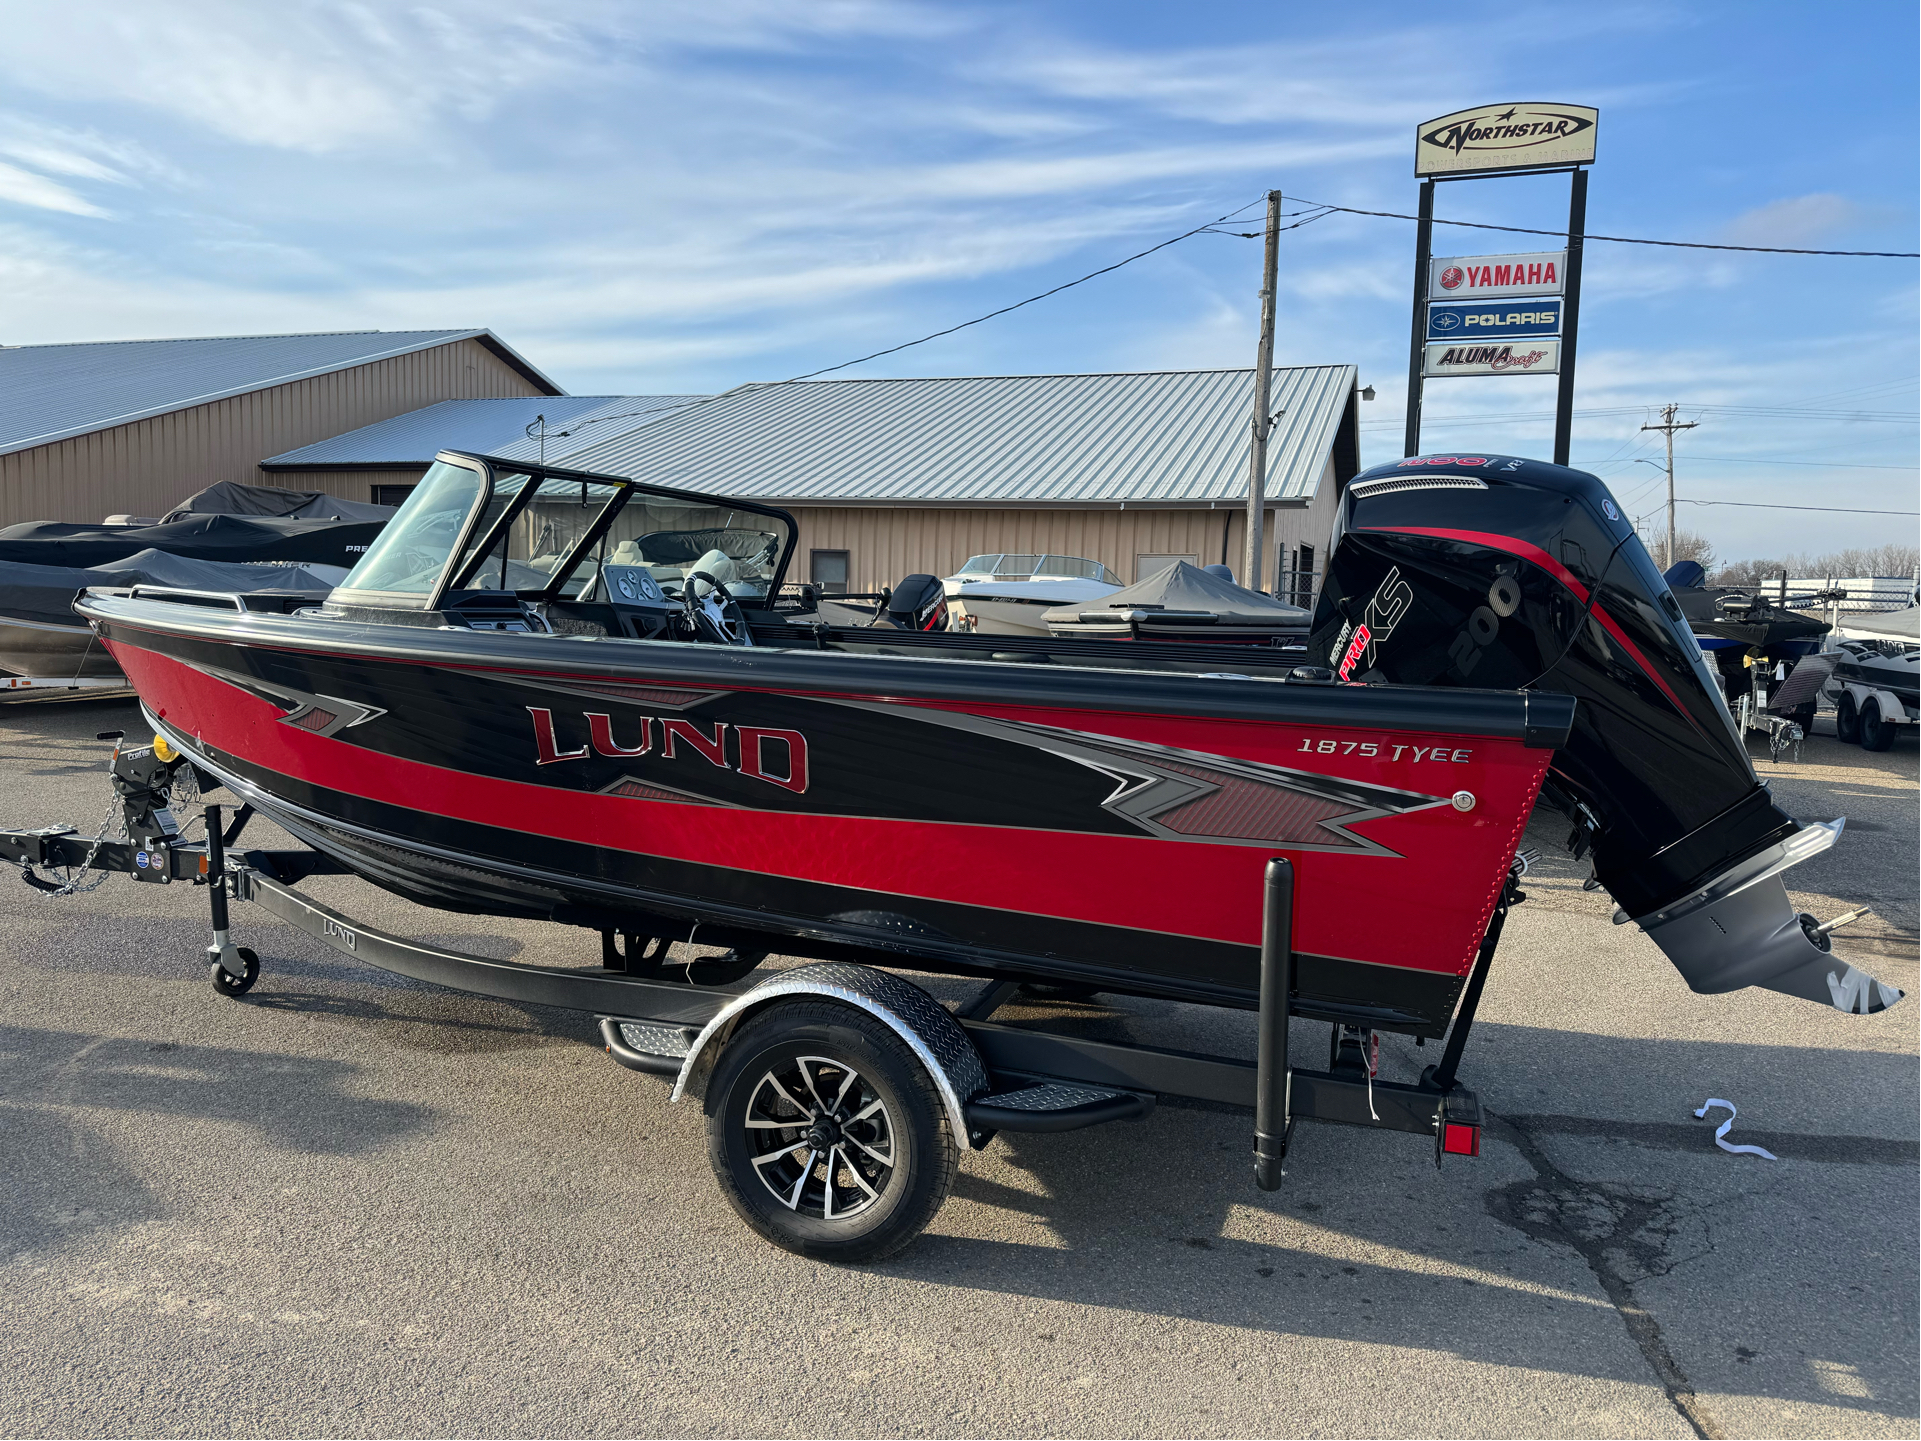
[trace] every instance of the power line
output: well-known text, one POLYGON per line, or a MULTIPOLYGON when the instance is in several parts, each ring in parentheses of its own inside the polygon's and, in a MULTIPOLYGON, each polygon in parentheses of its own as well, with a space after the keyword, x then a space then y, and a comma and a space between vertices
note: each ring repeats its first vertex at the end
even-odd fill
POLYGON ((1763 508, 1830 513, 1873 514, 1905 516, 1921 516, 1921 512, 1911 511, 1824 507, 1745 502, 1698 500, 1677 497, 1677 502, 1697 505, 1732 506, 1747 508, 1763 508))
POLYGON ((1794 459, 1763 459, 1755 457, 1717 457, 1690 453, 1688 459, 1738 464, 1760 464, 1805 466, 1825 468, 1859 468, 1894 471, 1915 471, 1916 466, 1881 465, 1794 459))
MULTIPOLYGON (((1601 241, 1669 247, 1762 253, 1880 258, 1900 258, 1921 259, 1921 252, 1874 252, 1802 249, 1685 242, 1601 235, 1585 232, 1579 237, 1584 241, 1601 241)), ((1435 217, 1431 223, 1516 233, 1572 238, 1569 232, 1443 219, 1435 217)), ((1419 221, 1419 216, 1323 204, 1324 211, 1419 221)))
POLYGON ((975 318, 910 341, 881 350, 859 358, 792 377, 788 383, 802 381, 844 369, 943 337, 1000 316, 1112 272, 1197 234, 1202 233, 1245 210, 1257 201, 1240 207, 1224 216, 1164 241, 1127 258, 1035 295, 975 318))

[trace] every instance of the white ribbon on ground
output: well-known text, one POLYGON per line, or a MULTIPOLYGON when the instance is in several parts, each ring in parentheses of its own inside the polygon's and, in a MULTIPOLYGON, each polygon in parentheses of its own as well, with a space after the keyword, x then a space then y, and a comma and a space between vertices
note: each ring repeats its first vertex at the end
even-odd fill
POLYGON ((1720 1149, 1733 1154, 1750 1154, 1769 1160, 1778 1160, 1772 1153, 1757 1145, 1747 1144, 1733 1144, 1725 1139, 1738 1113, 1735 1106, 1727 1100, 1712 1097, 1699 1109, 1692 1113, 1697 1119, 1705 1117, 1710 1109, 1723 1106, 1730 1112, 1729 1117, 1715 1131, 1715 1142, 1720 1149))

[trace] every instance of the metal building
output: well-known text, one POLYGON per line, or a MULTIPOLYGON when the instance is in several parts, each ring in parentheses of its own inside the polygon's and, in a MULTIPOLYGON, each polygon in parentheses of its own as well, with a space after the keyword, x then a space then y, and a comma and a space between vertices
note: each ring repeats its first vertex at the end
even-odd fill
MULTIPOLYGON (((568 465, 771 501, 795 512, 801 527, 798 575, 833 589, 872 591, 914 572, 950 574, 970 555, 991 552, 1058 553, 1098 560, 1132 582, 1177 559, 1242 567, 1254 376, 1251 369, 1176 372, 832 381, 749 386, 645 420, 567 454, 568 465)), ((1306 600, 1325 552, 1338 490, 1359 468, 1357 374, 1351 364, 1276 369, 1273 378, 1274 431, 1268 448, 1265 587, 1306 600)))
POLYGON ((258 469, 262 458, 453 397, 560 396, 561 388, 486 329, 392 332, 375 331, 11 346, 0 346, 0 525, 30 520, 98 521, 113 513, 157 517, 187 495, 218 481, 274 483, 258 469))
POLYGON ((448 400, 261 460, 259 483, 323 492, 346 499, 396 504, 426 470, 439 450, 448 449, 558 461, 613 434, 620 434, 678 407, 707 398, 700 396, 533 396, 518 398, 448 400))

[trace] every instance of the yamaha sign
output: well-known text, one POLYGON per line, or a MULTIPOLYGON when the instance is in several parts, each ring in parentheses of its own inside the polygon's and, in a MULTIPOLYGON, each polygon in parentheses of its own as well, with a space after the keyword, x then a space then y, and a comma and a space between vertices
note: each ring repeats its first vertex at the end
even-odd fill
POLYGON ((1501 172, 1505 170, 1587 164, 1595 160, 1598 111, 1592 107, 1542 102, 1526 102, 1482 106, 1430 120, 1417 128, 1416 176, 1501 172))

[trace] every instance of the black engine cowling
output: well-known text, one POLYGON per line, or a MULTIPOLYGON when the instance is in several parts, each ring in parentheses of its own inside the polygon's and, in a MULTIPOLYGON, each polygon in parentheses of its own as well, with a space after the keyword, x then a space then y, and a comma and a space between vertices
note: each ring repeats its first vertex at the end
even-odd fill
POLYGON ((1544 795, 1574 820, 1576 851, 1591 850, 1597 878, 1627 914, 1649 932, 1696 990, 1713 993, 1755 984, 1858 1010, 1879 1010, 1901 994, 1831 960, 1826 936, 1792 911, 1778 873, 1833 843, 1840 825, 1803 827, 1771 803, 1674 596, 1603 484, 1587 473, 1513 456, 1464 454, 1414 457, 1357 475, 1344 493, 1309 649, 1347 681, 1556 691, 1579 699, 1573 735, 1556 757, 1544 795))

